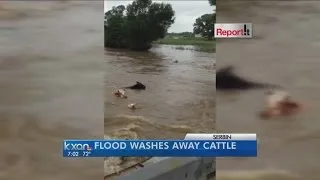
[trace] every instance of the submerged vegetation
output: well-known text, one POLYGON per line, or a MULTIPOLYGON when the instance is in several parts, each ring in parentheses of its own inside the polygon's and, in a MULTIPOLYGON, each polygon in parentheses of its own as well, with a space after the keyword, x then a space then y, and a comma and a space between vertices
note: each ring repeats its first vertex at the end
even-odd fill
MULTIPOLYGON (((170 4, 160 3, 154 3, 150 0, 135 0, 126 7, 122 5, 113 8, 105 13, 104 35, 105 35, 104 43, 105 47, 112 48, 124 48, 139 51, 145 51, 151 48, 153 44, 158 44, 179 45, 178 49, 190 49, 182 46, 189 45, 194 46, 193 50, 209 52, 214 52, 215 42, 213 39, 213 30, 216 17, 214 12, 211 14, 205 14, 197 18, 193 26, 193 32, 171 33, 167 33, 168 30, 175 21, 175 13, 170 4)), ((210 7, 215 5, 215 0, 209 0, 210 7)))

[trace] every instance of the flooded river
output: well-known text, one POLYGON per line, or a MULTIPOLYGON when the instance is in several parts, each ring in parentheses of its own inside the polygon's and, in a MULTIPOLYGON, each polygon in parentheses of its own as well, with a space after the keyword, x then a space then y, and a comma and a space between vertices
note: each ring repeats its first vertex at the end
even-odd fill
POLYGON ((217 130, 224 132, 257 133, 260 143, 258 158, 218 159, 217 164, 218 180, 227 179, 246 180, 253 179, 284 180, 282 179, 320 180, 319 150, 320 146, 320 102, 319 95, 320 87, 318 81, 320 77, 320 64, 319 60, 320 56, 320 26, 318 22, 320 18, 320 2, 314 1, 270 1, 258 2, 248 1, 244 2, 230 3, 227 8, 218 3, 217 14, 217 21, 222 23, 229 22, 253 22, 254 38, 249 40, 225 40, 217 42, 217 66, 221 67, 228 64, 235 65, 237 73, 245 77, 258 81, 281 84, 289 91, 294 98, 304 103, 306 107, 304 112, 292 118, 285 118, 272 121, 260 120, 256 115, 262 108, 264 99, 262 91, 255 91, 232 95, 217 94, 217 130))
POLYGON ((80 180, 101 179, 103 175, 103 159, 62 159, 61 148, 62 140, 68 138, 103 138, 103 80, 104 76, 103 61, 103 2, 66 1, 26 2, 21 1, 7 2, 1 1, 0 6, 0 140, 0 179, 10 180, 27 179, 39 180, 54 179, 75 179, 80 180))
MULTIPOLYGON (((198 52, 187 50, 176 50, 174 46, 163 45, 154 47, 148 52, 134 52, 106 49, 105 54, 106 67, 105 100, 105 134, 108 138, 112 137, 123 138, 157 139, 164 138, 184 138, 185 134, 189 132, 212 132, 215 126, 214 117, 215 96, 214 71, 214 67, 215 59, 214 54, 198 52), (137 81, 144 83, 147 87, 145 91, 127 91, 128 99, 118 99, 113 96, 113 92, 119 88, 134 84, 137 81), (128 103, 137 103, 137 109, 133 111, 127 108, 128 103), (179 63, 174 63, 177 59, 179 63)), ((110 166, 105 166, 107 172, 111 173, 124 166, 128 165, 129 162, 125 163, 117 158, 106 160, 106 163, 110 166)), ((141 159, 130 159, 130 163, 141 159)))

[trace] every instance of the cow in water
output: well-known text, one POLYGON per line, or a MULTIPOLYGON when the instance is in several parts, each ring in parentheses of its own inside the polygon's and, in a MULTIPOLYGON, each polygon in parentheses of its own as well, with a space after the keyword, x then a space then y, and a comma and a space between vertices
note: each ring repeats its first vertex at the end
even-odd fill
POLYGON ((124 87, 126 89, 143 90, 147 89, 145 88, 147 87, 143 84, 137 81, 136 80, 136 84, 132 86, 124 87))
POLYGON ((115 96, 118 97, 125 98, 126 100, 127 96, 124 94, 126 93, 124 89, 120 89, 115 92, 114 93, 115 96))
POLYGON ((239 90, 245 90, 263 88, 275 88, 280 86, 270 84, 254 82, 249 80, 243 79, 245 78, 240 77, 233 72, 234 67, 232 66, 227 66, 217 71, 216 76, 216 89, 220 91, 239 90))
POLYGON ((269 91, 265 94, 267 95, 266 102, 266 109, 260 113, 260 117, 265 119, 268 118, 283 116, 288 116, 293 115, 298 112, 301 108, 300 104, 292 100, 286 91, 280 90, 276 90, 274 91, 269 91))

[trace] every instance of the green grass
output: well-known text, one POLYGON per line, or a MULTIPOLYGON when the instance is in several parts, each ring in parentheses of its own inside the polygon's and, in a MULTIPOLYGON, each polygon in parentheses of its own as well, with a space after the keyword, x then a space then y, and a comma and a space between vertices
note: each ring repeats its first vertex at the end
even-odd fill
POLYGON ((179 39, 175 39, 171 37, 164 37, 166 38, 153 42, 156 44, 177 45, 175 46, 179 46, 174 49, 185 50, 190 50, 190 48, 182 46, 194 46, 193 50, 197 51, 206 52, 215 52, 215 41, 213 40, 207 40, 202 38, 188 37, 180 37, 179 39))

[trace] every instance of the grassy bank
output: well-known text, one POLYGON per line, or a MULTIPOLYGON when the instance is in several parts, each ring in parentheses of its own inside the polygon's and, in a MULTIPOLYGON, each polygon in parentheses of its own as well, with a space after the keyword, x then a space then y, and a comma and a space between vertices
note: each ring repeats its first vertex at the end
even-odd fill
POLYGON ((153 43, 158 44, 175 45, 177 46, 176 49, 185 50, 190 48, 183 46, 194 46, 193 50, 204 52, 215 52, 215 41, 211 40, 206 40, 202 38, 188 37, 180 37, 178 38, 168 37, 163 38, 165 39, 161 39, 153 43))

